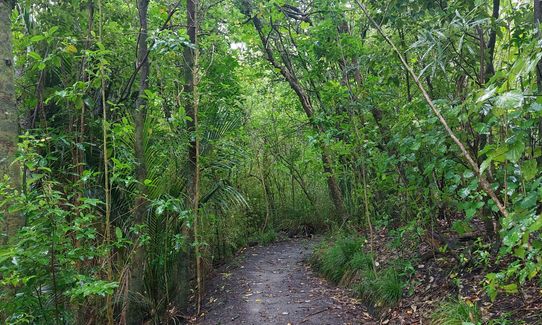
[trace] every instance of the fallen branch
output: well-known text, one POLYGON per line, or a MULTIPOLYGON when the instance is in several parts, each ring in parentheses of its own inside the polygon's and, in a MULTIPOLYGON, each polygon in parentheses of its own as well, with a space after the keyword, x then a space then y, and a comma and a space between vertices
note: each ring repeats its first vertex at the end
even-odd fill
POLYGON ((328 308, 330 307, 327 307, 319 311, 314 312, 308 315, 301 321, 300 320, 300 324, 307 322, 309 319, 311 317, 324 312, 330 309, 328 308))

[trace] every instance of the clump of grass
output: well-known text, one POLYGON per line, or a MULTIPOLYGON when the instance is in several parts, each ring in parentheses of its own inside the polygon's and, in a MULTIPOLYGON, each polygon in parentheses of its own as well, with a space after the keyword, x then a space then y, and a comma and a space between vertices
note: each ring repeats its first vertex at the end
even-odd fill
POLYGON ((388 268, 383 271, 378 273, 378 277, 377 286, 379 298, 380 302, 384 305, 393 305, 402 297, 404 284, 402 280, 397 271, 393 268, 388 268))
POLYGON ((402 297, 404 285, 402 278, 394 268, 390 267, 378 272, 364 272, 363 276, 360 281, 355 287, 356 290, 361 298, 375 307, 379 307, 392 306, 402 297))
POLYGON ((327 278, 335 283, 339 283, 347 272, 351 269, 350 264, 356 254, 357 255, 362 254, 363 242, 362 238, 355 236, 345 236, 337 239, 334 243, 328 242, 324 242, 317 250, 313 256, 312 261, 312 265, 322 273, 327 278))
POLYGON ((341 247, 337 245, 332 247, 324 252, 322 259, 321 269, 324 275, 333 282, 338 283, 341 279, 344 274, 344 264, 348 261, 346 256, 344 252, 341 247))
POLYGON ((481 324, 481 316, 480 311, 475 304, 469 303, 462 301, 445 301, 440 305, 432 315, 431 319, 433 325, 462 325, 466 323, 481 324))
POLYGON ((373 267, 373 262, 374 258, 369 254, 368 254, 361 252, 357 252, 353 254, 352 258, 349 263, 349 267, 354 271, 364 271, 371 270, 373 267))
POLYGON ((402 272, 405 262, 398 263, 392 262, 389 267, 377 272, 374 267, 374 256, 363 251, 363 238, 354 235, 338 237, 335 241, 326 241, 321 244, 314 253, 311 261, 313 266, 324 276, 335 283, 354 288, 361 298, 373 307, 386 307, 394 305, 402 296, 405 285, 404 277, 402 272))

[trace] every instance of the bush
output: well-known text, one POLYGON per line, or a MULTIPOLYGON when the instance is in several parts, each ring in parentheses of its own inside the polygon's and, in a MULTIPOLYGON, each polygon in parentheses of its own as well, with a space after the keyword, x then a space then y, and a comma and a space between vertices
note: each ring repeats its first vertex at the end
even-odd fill
POLYGON ((396 303, 402 296, 404 284, 401 278, 396 270, 392 268, 389 268, 377 274, 377 290, 379 298, 379 302, 385 305, 392 305, 396 303))

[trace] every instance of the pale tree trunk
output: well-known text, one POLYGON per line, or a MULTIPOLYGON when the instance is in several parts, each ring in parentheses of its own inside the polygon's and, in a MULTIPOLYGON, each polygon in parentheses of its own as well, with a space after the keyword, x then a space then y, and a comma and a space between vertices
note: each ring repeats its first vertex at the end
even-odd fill
MULTIPOLYGON (((146 196, 147 189, 144 183, 147 177, 147 171, 145 161, 145 141, 144 128, 146 116, 146 107, 145 92, 148 88, 148 83, 149 69, 147 37, 148 39, 147 16, 149 0, 138 0, 137 3, 140 25, 140 29, 137 46, 137 65, 140 69, 139 93, 135 104, 134 121, 135 132, 134 141, 134 151, 136 163, 135 175, 138 182, 138 192, 134 205, 134 220, 136 224, 144 223, 148 204, 146 196)), ((127 310, 127 318, 128 324, 143 324, 144 310, 139 302, 146 295, 144 277, 145 273, 146 259, 145 250, 143 246, 138 246, 135 250, 132 260, 128 286, 129 286, 130 297, 127 310)))
POLYGON ((199 189, 200 170, 199 165, 199 147, 198 124, 198 92, 197 88, 198 80, 198 59, 197 20, 198 0, 187 0, 187 32, 191 46, 186 46, 184 50, 184 64, 185 84, 184 88, 187 99, 185 105, 186 114, 190 118, 187 122, 187 129, 190 138, 188 148, 187 185, 187 202, 192 212, 194 218, 193 227, 193 235, 195 243, 196 274, 197 286, 197 309, 199 314, 201 306, 201 301, 203 289, 203 282, 201 264, 201 256, 199 248, 199 228, 200 224, 198 211, 200 190, 199 189))
MULTIPOLYGON (((20 179, 18 166, 12 164, 14 158, 17 145, 18 129, 18 122, 15 95, 13 57, 11 41, 11 31, 10 16, 12 8, 10 2, 6 0, 0 0, 0 182, 5 175, 9 176, 11 184, 16 188, 19 184, 20 179)), ((3 225, 3 229, 7 235, 6 240, 16 232, 24 223, 24 219, 16 215, 7 215, 3 225)))

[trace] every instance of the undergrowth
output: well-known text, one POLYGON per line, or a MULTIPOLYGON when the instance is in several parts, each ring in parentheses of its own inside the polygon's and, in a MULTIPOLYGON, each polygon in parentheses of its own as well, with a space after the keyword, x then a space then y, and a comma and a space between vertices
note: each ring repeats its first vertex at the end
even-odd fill
POLYGON ((277 239, 277 233, 274 229, 270 228, 266 230, 260 230, 256 233, 251 236, 248 241, 248 244, 253 243, 261 245, 267 245, 276 241, 277 239))
POLYGON ((311 259, 312 266, 326 278, 335 283, 353 289, 362 300, 372 307, 380 308, 393 306, 402 296, 405 285, 405 276, 400 267, 400 263, 389 263, 389 265, 380 269, 375 268, 374 258, 371 254, 364 251, 364 238, 354 234, 345 235, 339 234, 324 241, 317 247, 311 259))
POLYGON ((462 301, 446 301, 441 304, 432 315, 432 325, 449 325, 478 324, 482 324, 480 309, 474 304, 462 301))

